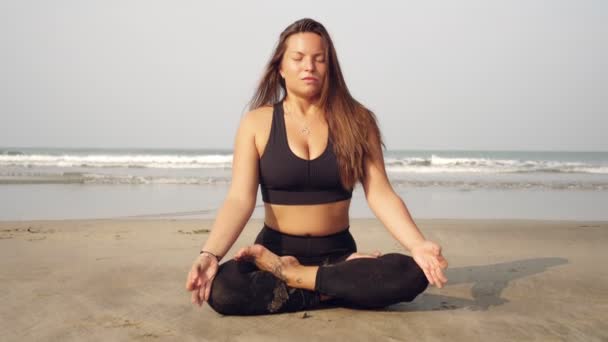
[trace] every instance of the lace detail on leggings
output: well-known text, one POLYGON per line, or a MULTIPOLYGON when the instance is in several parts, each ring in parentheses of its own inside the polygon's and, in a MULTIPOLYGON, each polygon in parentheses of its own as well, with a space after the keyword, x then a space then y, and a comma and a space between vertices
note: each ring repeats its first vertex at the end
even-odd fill
MULTIPOLYGON (((288 295, 286 284, 282 281, 278 281, 273 291, 273 297, 272 301, 268 305, 268 310, 272 313, 277 311, 286 303, 289 298, 289 293, 288 295)), ((291 289, 290 293, 294 293, 293 289, 291 289)))

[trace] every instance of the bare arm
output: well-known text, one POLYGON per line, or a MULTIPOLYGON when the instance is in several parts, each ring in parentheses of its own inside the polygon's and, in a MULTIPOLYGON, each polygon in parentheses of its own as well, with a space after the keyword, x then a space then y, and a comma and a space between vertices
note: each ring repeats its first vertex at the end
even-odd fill
POLYGON ((434 242, 426 240, 414 222, 403 200, 394 192, 386 174, 381 147, 375 134, 370 134, 370 141, 373 147, 371 153, 366 158, 364 167, 366 174, 363 183, 366 198, 371 209, 389 231, 403 246, 409 250, 413 258, 420 267, 431 284, 441 288, 447 280, 442 270, 448 267, 448 263, 441 253, 441 247, 434 242))
POLYGON ((362 184, 364 188, 366 199, 371 210, 395 238, 406 248, 411 251, 412 247, 424 241, 424 237, 414 222, 404 202, 394 191, 389 181, 385 170, 383 154, 378 138, 375 134, 370 134, 370 138, 373 148, 370 154, 366 158, 364 164, 366 176, 362 184))
POLYGON ((241 120, 235 138, 232 168, 232 180, 227 196, 218 212, 210 233, 202 248, 222 258, 228 251, 241 233, 244 227, 251 216, 255 207, 258 187, 258 155, 255 145, 255 123, 253 115, 257 112, 253 111, 246 114, 241 120))

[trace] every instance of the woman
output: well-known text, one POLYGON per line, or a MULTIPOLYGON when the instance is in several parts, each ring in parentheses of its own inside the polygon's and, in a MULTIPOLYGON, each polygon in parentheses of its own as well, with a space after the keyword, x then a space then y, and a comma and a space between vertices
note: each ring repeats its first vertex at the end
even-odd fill
POLYGON ((448 265, 438 244, 425 239, 414 223, 403 201, 393 190, 387 177, 381 148, 384 144, 374 114, 352 98, 344 81, 332 41, 323 25, 306 17, 295 22, 283 31, 251 104, 250 111, 241 119, 235 140, 232 182, 227 196, 218 213, 209 236, 187 277, 186 288, 192 292, 192 302, 201 305, 205 300, 217 312, 227 315, 247 315, 289 312, 337 304, 357 308, 379 308, 403 301, 411 301, 431 284, 441 288, 446 281, 443 271, 448 265), (359 180, 363 186, 369 207, 390 232, 411 254, 358 253, 355 242, 349 231, 349 207, 353 189, 359 180), (253 245, 240 249, 233 259, 219 265, 220 261, 239 236, 255 207, 258 185, 261 189, 265 210, 264 224, 253 245))

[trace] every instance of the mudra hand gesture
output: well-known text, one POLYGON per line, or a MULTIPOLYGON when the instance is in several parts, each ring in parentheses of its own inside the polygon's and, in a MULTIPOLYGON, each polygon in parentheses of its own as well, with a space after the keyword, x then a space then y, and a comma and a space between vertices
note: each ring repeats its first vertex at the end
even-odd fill
POLYGON ((447 282, 447 278, 443 275, 443 270, 447 268, 448 264, 447 260, 441 255, 441 247, 433 241, 426 240, 411 248, 410 251, 414 260, 424 272, 430 284, 442 289, 443 284, 447 282))
POLYGON ((214 257, 210 257, 210 255, 203 253, 195 260, 187 277, 186 288, 188 291, 192 291, 192 303, 201 306, 203 302, 208 301, 212 284, 213 281, 218 270, 218 260, 214 257))

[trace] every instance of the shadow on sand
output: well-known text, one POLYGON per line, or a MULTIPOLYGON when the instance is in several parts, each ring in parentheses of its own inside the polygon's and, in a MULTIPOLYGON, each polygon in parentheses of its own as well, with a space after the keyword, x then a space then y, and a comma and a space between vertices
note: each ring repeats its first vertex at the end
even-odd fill
POLYGON ((445 272, 448 281, 443 289, 447 289, 451 286, 468 283, 472 283, 471 295, 472 299, 466 299, 457 297, 423 293, 413 301, 396 304, 377 311, 430 311, 466 308, 475 311, 484 311, 493 306, 501 305, 509 301, 501 297, 501 293, 508 286, 510 281, 541 273, 550 268, 569 263, 567 259, 555 257, 542 258, 526 259, 516 261, 479 266, 461 267, 452 269, 448 268, 445 272))

